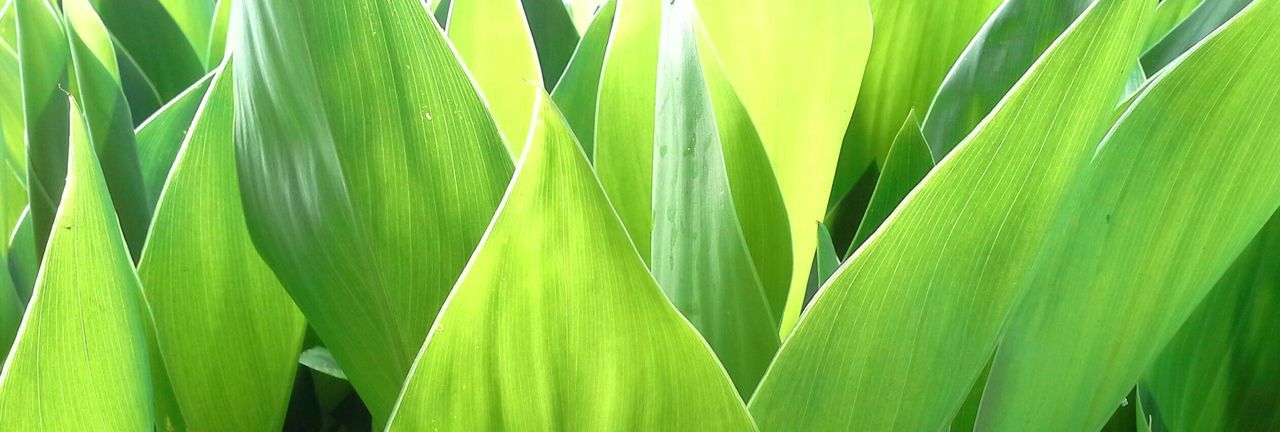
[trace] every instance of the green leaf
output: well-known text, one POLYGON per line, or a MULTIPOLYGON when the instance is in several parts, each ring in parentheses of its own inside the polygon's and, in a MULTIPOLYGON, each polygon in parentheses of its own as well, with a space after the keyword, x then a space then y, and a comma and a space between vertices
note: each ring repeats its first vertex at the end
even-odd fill
POLYGON ((33 224, 28 206, 23 212, 8 238, 7 257, 7 267, 16 289, 21 304, 25 305, 29 303, 34 287, 39 265, 36 257, 33 224))
POLYGON ((886 157, 874 191, 852 242, 845 255, 846 259, 875 232, 904 199, 929 172, 934 166, 928 144, 921 134, 920 125, 913 110, 907 116, 905 121, 901 126, 886 157))
POLYGON ((597 103, 601 80, 601 74, 614 20, 616 1, 609 1, 604 7, 584 34, 563 74, 551 94, 552 99, 562 112, 589 159, 594 159, 594 145, 597 103))
POLYGON ((82 103, 90 137, 98 156, 126 241, 133 257, 138 258, 145 240, 153 208, 148 200, 143 183, 130 110, 120 85, 120 77, 111 37, 87 0, 64 0, 63 9, 66 15, 65 26, 70 47, 73 73, 70 82, 71 93, 82 103))
POLYGON ((162 102, 167 102, 205 74, 205 66, 201 59, 205 46, 196 47, 187 36, 187 32, 198 32, 200 28, 208 28, 208 24, 191 24, 182 16, 182 24, 170 11, 167 4, 189 4, 201 10, 194 14, 203 15, 207 0, 97 0, 94 5, 103 22, 131 58, 135 60, 145 74, 154 84, 162 102))
POLYGON ((252 246, 245 222, 238 183, 234 180, 236 173, 233 128, 233 84, 230 74, 219 73, 203 102, 166 184, 138 271, 153 313, 158 343, 184 420, 192 430, 277 430, 282 426, 305 323, 280 283, 252 246))
POLYGON ((17 49, 22 79, 23 106, 28 163, 27 177, 35 256, 22 258, 38 262, 46 246, 67 174, 68 107, 67 98, 69 56, 67 43, 59 15, 46 0, 14 0, 19 42, 17 49))
POLYGON ((750 176, 773 178, 763 148, 746 112, 722 75, 715 52, 700 28, 690 2, 683 1, 664 7, 658 67, 653 196, 654 229, 651 268, 655 278, 673 303, 704 336, 733 379, 741 395, 750 396, 780 344, 777 325, 789 281, 785 273, 777 274, 766 288, 764 270, 756 262, 780 264, 783 270, 788 262, 785 212, 776 183, 744 185, 745 176, 733 177, 728 165, 749 165, 750 176), (778 218, 770 228, 781 235, 773 244, 784 251, 751 248, 747 239, 775 233, 749 231, 741 216, 772 212, 778 218))
POLYGON ((488 104, 489 109, 512 154, 519 155, 529 132, 536 98, 543 80, 536 49, 519 0, 489 0, 485 1, 462 1, 453 5, 448 32, 449 37, 488 104))
POLYGON ((0 5, 0 41, 4 42, 12 47, 17 47, 16 15, 15 11, 17 0, 9 0, 0 5))
POLYGON ((147 344, 143 331, 144 306, 138 281, 121 234, 103 176, 77 104, 71 103, 69 176, 37 282, 34 295, 19 330, 18 337, 0 375, 0 428, 7 430, 99 430, 142 431, 153 429, 147 344))
POLYGON ((129 54, 119 42, 115 40, 113 44, 115 51, 120 77, 120 85, 128 103, 132 118, 135 122, 139 122, 151 115, 164 104, 154 84, 134 59, 129 54))
POLYGON ((1142 64, 1145 69, 1157 73, 1193 47, 1255 0, 1214 0, 1205 2, 1196 9, 1157 43, 1149 48, 1142 56, 1142 64))
POLYGON ((142 177, 148 201, 153 208, 157 205, 163 188, 174 162, 190 129, 197 110, 203 100, 213 75, 211 74, 198 81, 185 91, 177 96, 141 124, 136 130, 137 148, 142 177))
POLYGON ((653 224, 653 205, 652 190, 653 180, 655 92, 661 10, 661 2, 649 0, 617 0, 611 35, 605 52, 595 111, 594 163, 600 180, 640 255, 647 263, 650 258, 653 224))
POLYGON ((883 162, 890 151, 904 118, 914 109, 927 107, 952 66, 970 41, 1003 0, 870 0, 874 21, 874 40, 854 112, 844 136, 836 179, 832 189, 832 200, 837 199, 849 191, 872 160, 883 162))
POLYGON ((932 102, 922 127, 924 135, 931 148, 934 160, 940 160, 965 138, 996 106, 1042 54, 1093 0, 1008 0, 991 17, 970 43, 944 80, 932 102))
POLYGON ((209 43, 205 57, 206 60, 211 66, 222 60, 225 54, 228 38, 229 29, 234 0, 217 0, 213 24, 210 30, 209 43))
POLYGON ((1148 49, 1163 39, 1177 26, 1206 1, 1204 0, 1161 0, 1158 6, 1155 17, 1145 47, 1148 49))
POLYGON ((904 200, 900 206, 819 292, 793 333, 784 344, 749 407, 763 430, 940 430, 949 425, 995 347, 1002 325, 1036 265, 1037 255, 1073 177, 1086 166, 1114 106, 1145 34, 1142 24, 1155 5, 1144 0, 1101 0, 1037 62, 984 125, 945 159, 904 200))
POLYGON ((604 6, 610 0, 569 0, 569 7, 573 21, 576 27, 581 33, 585 33, 590 23, 594 21, 595 17, 603 10, 604 6))
POLYGON ((1162 430, 1179 431, 1220 430, 1224 431, 1277 430, 1280 426, 1280 369, 1275 368, 1275 360, 1280 358, 1280 343, 1275 336, 1280 333, 1280 251, 1280 216, 1273 215, 1271 219, 1212 289, 1153 363, 1147 369, 1141 382, 1145 408, 1154 415, 1162 430))
POLYGON ((529 429, 534 430, 753 430, 751 420, 721 367, 695 331, 666 300, 634 248, 564 120, 544 95, 520 167, 485 237, 456 286, 415 363, 390 424, 388 431, 529 429))
MULTIPOLYGON (((197 55, 206 69, 211 69, 220 63, 221 58, 207 58, 216 7, 215 2, 208 0, 157 0, 172 19, 192 49, 197 55)), ((98 0, 107 2, 120 0, 98 0)), ((147 23, 153 27, 157 24, 147 23)))
POLYGON ((762 139, 785 198, 790 226, 793 259, 790 289, 780 332, 786 336, 800 314, 810 265, 816 248, 816 237, 811 235, 814 223, 823 220, 843 136, 853 110, 871 47, 871 12, 866 2, 842 0, 783 2, 768 0, 697 0, 697 5, 729 78, 742 100, 762 139))
POLYGON ((305 350, 300 354, 298 362, 307 367, 334 377, 346 380, 347 376, 331 353, 325 347, 317 346, 305 350))
MULTIPOLYGON (((26 194, 27 159, 24 135, 25 123, 23 111, 24 107, 22 95, 23 89, 20 66, 17 52, 6 42, 0 41, 0 153, 0 173, 13 176, 26 194)), ((20 212, 27 198, 15 198, 4 202, 3 208, 0 212, 0 226, 12 227, 14 219, 10 213, 15 206, 20 212)))
POLYGON ((545 89, 550 92, 560 79, 572 57, 579 42, 579 36, 566 7, 561 0, 522 0, 523 9, 536 50, 545 89))
POLYGON ((432 322, 491 219, 513 170, 511 159, 485 106, 446 40, 419 0, 238 0, 234 25, 241 29, 235 45, 236 134, 238 168, 248 226, 256 247, 345 370, 378 424, 384 423, 432 322))
POLYGON ((1100 426, 1217 280, 1280 205, 1280 149, 1273 140, 1280 132, 1280 90, 1274 86, 1274 71, 1280 68, 1280 52, 1266 48, 1280 44, 1280 1, 1266 0, 1257 2, 1147 88, 1102 143, 1076 195, 1055 232, 1064 239, 1042 259, 1047 265, 1038 272, 1025 301, 1011 322, 994 364, 978 423, 988 430, 1017 430, 1046 424, 1059 425, 1065 430, 1084 430, 1100 426))

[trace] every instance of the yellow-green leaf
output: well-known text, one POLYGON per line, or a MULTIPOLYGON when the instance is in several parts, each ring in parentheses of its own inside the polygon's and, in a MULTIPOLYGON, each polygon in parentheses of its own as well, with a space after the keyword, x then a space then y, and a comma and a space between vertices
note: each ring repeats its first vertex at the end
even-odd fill
POLYGON ((520 0, 463 0, 453 4, 449 21, 448 36, 482 93, 511 153, 518 156, 527 137, 537 96, 543 81, 537 53, 520 0))

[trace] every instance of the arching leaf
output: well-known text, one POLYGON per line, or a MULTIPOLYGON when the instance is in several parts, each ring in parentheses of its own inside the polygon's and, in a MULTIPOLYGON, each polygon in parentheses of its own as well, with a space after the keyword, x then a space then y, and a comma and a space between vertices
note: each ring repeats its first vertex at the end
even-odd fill
POLYGON ((533 429, 538 430, 701 430, 753 431, 751 421, 724 372, 694 330, 668 302, 640 259, 562 117, 544 96, 519 169, 485 237, 461 278, 417 359, 391 421, 389 431, 533 429))
POLYGON ((494 123, 447 41, 419 0, 236 0, 239 39, 233 42, 235 61, 237 163, 247 222, 254 244, 339 362, 378 423, 384 422, 431 324, 496 209, 514 167, 494 123))

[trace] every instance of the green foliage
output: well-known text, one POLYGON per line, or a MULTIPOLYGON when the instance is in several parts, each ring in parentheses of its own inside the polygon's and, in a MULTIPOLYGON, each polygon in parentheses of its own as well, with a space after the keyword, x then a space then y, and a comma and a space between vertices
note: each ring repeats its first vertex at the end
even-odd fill
POLYGON ((0 430, 86 431, 659 430, 720 431, 1260 431, 1280 429, 1280 294, 1280 0, 0 0, 0 348, 0 430))

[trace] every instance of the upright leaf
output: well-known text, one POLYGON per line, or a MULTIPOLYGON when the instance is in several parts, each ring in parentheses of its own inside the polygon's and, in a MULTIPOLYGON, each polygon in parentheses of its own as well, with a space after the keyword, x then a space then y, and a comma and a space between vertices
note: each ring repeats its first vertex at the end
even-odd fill
POLYGON ((947 73, 970 41, 1003 0, 870 0, 874 21, 874 39, 854 114, 844 136, 835 183, 832 188, 832 200, 838 199, 851 188, 872 159, 883 162, 890 151, 904 118, 914 109, 927 107, 947 73))
POLYGON ((1142 23, 1154 5, 1144 0, 1100 0, 1051 48, 987 121, 918 185, 871 239, 853 255, 819 293, 773 363, 749 407, 763 430, 941 430, 949 424, 993 351, 1002 326, 1036 264, 1036 259, 1056 211, 1078 172, 1086 166, 1123 85, 1144 36, 1142 23))
POLYGON ((996 11, 969 44, 942 83, 930 106, 922 127, 924 135, 931 148, 934 160, 939 161, 966 137, 990 113, 1049 46, 1095 0, 1007 0, 996 11))
POLYGON ((17 25, 18 57, 22 80, 22 95, 27 153, 27 181, 35 254, 30 260, 39 261, 44 251, 67 175, 68 106, 67 97, 69 52, 60 17, 46 0, 14 0, 17 25))
POLYGON ((661 8, 661 2, 649 0, 616 0, 613 25, 604 57, 595 111, 594 162, 600 181, 642 258, 648 262, 651 255, 651 240, 653 227, 652 200, 654 127, 656 78, 661 8))
POLYGON ((349 376, 378 423, 384 422, 437 312, 474 249, 498 205, 513 168, 495 124, 438 27, 418 0, 236 0, 238 40, 234 41, 235 62, 237 162, 247 222, 254 244, 349 376))
POLYGON ((1149 86, 1104 141, 1058 231, 1065 241, 1047 255, 997 354, 979 417, 979 430, 1016 430, 1052 423, 1070 431, 1097 428, 1103 423, 1212 286, 1280 205, 1280 149, 1273 140, 1280 132, 1280 87, 1274 86, 1275 72, 1280 66, 1280 51, 1269 49, 1280 44, 1280 1, 1260 0, 1149 86))
POLYGON ((18 336, 0 375, 0 428, 7 430, 101 430, 142 431, 153 429, 148 358, 141 315, 145 313, 139 283, 119 228, 104 178, 77 104, 70 103, 70 160, 65 191, 28 311, 23 319, 18 336))
POLYGON ((886 157, 874 191, 852 242, 845 256, 849 256, 872 235, 934 166, 927 143, 921 134, 920 127, 914 111, 911 111, 895 137, 891 149, 886 157))
POLYGON ((187 90, 177 96, 140 125, 136 131, 138 154, 142 177, 148 200, 152 207, 156 206, 173 164, 191 128, 197 110, 205 97, 212 75, 209 75, 194 84, 187 90))
POLYGON ((695 331, 667 301, 640 259, 562 117, 544 95, 519 169, 498 212, 423 347, 388 427, 389 431, 530 429, 535 430, 578 430, 753 431, 752 422, 723 371, 695 331))
POLYGON ((1160 426, 1160 430, 1177 431, 1220 430, 1225 431, 1280 430, 1280 370, 1275 367, 1280 355, 1280 341, 1275 337, 1280 331, 1280 218, 1274 216, 1232 265, 1144 374, 1141 384, 1145 408, 1160 426))
POLYGON ((73 74, 70 90, 82 103, 91 141, 96 149, 126 241, 134 258, 139 257, 153 208, 146 196, 139 163, 131 113, 120 85, 120 76, 111 37, 88 0, 64 0, 63 8, 66 15, 65 26, 71 51, 73 74))
POLYGON ((1154 73, 1159 71, 1171 63, 1178 57, 1185 53, 1255 0, 1213 0, 1204 2, 1197 8, 1155 45, 1150 47, 1142 56, 1142 64, 1145 69, 1154 73))
POLYGON ((136 61, 146 75, 154 84, 163 102, 167 101, 182 91, 205 74, 205 67, 200 55, 204 47, 197 48, 187 36, 188 32, 198 33, 197 26, 180 23, 178 18, 171 14, 167 4, 188 3, 203 8, 208 0, 97 0, 94 5, 112 36, 116 38, 130 57, 136 61))
MULTIPOLYGON (((207 68, 211 68, 220 62, 221 58, 213 59, 207 57, 215 14, 216 2, 208 0, 157 0, 168 14, 202 63, 207 68)), ((121 1, 119 0, 98 0, 102 1, 121 1)))
MULTIPOLYGON (((758 252, 767 263, 769 250, 749 248, 747 237, 768 233, 748 232, 738 215, 774 212, 780 217, 773 230, 785 229, 785 214, 776 182, 757 189, 775 200, 742 200, 745 192, 733 193, 744 184, 731 179, 728 164, 751 164, 743 153, 753 150, 761 156, 751 175, 772 178, 763 149, 749 118, 720 73, 718 60, 705 37, 699 38, 698 22, 690 0, 682 0, 664 7, 658 67, 654 160, 653 211, 655 215, 651 267, 655 279, 675 305, 707 339, 743 396, 750 396, 779 344, 777 321, 789 281, 784 273, 770 280, 769 293, 754 259, 758 252), (716 93, 709 89, 714 85, 724 86, 725 92, 716 93)), ((785 265, 791 257, 784 253, 774 261, 785 265)), ((789 246, 783 234, 780 246, 789 246)))
POLYGON ((549 92, 553 89, 565 70, 579 42, 579 35, 562 0, 522 0, 521 3, 535 47, 543 81, 544 88, 549 92))
POLYGON ((563 114, 589 159, 594 159, 594 145, 597 104, 605 55, 613 25, 616 1, 609 1, 586 30, 567 67, 551 94, 552 99, 563 114))
POLYGON ((815 222, 821 221, 825 213, 843 135, 857 99, 871 44, 871 10, 863 0, 826 0, 781 2, 769 0, 696 0, 697 4, 712 40, 718 50, 727 75, 740 96, 759 132, 778 179, 787 207, 792 236, 792 275, 785 313, 781 322, 782 334, 787 334, 800 314, 810 265, 814 256, 816 238, 811 234, 815 222))
POLYGON ((158 342, 176 398, 188 427, 193 430, 278 430, 283 422, 305 324, 300 313, 251 243, 244 219, 239 188, 235 179, 235 150, 233 140, 233 84, 231 74, 223 72, 213 79, 212 89, 202 103, 164 190, 138 271, 153 312, 158 342))
POLYGON ((543 80, 536 50, 520 0, 495 0, 473 1, 464 0, 452 5, 448 31, 449 39, 457 49, 458 54, 474 78, 512 154, 519 155, 527 138, 537 95, 543 80))
POLYGON ((1145 48, 1149 48, 1157 43, 1168 35, 1172 29, 1176 27, 1206 1, 1204 0, 1162 0, 1157 8, 1156 14, 1153 20, 1152 28, 1149 34, 1145 48))

